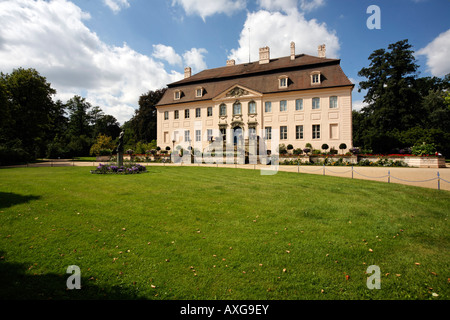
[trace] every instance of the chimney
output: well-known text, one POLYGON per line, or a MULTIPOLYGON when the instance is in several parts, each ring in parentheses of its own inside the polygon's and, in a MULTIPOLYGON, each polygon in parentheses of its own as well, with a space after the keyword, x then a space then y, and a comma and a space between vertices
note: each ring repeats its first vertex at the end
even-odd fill
POLYGON ((234 59, 232 60, 227 60, 226 65, 229 66, 234 66, 235 64, 235 60, 234 59))
POLYGON ((267 47, 260 48, 259 51, 259 55, 260 59, 259 60, 259 64, 266 64, 270 62, 270 48, 266 46, 267 47))
POLYGON ((192 69, 190 67, 186 67, 184 70, 184 77, 185 79, 191 77, 192 73, 192 69))
POLYGON ((322 58, 326 58, 326 46, 327 45, 323 44, 318 47, 318 57, 322 58))
POLYGON ((291 58, 291 60, 295 60, 295 43, 293 42, 291 42, 290 46, 291 52, 290 60, 291 58))

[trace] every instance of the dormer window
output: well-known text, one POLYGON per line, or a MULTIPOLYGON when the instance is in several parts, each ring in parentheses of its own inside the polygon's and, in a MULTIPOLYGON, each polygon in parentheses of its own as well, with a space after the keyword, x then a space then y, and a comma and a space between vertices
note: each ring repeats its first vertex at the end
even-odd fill
POLYGON ((178 90, 174 92, 174 98, 175 100, 179 100, 181 99, 182 91, 180 90, 178 90))
POLYGON ((282 76, 280 77, 279 78, 279 87, 280 89, 285 88, 289 87, 288 86, 288 77, 286 76, 282 76))
POLYGON ((321 84, 321 73, 318 71, 311 73, 311 83, 312 85, 316 85, 321 84))
POLYGON ((196 97, 202 97, 203 95, 203 88, 196 88, 196 97))

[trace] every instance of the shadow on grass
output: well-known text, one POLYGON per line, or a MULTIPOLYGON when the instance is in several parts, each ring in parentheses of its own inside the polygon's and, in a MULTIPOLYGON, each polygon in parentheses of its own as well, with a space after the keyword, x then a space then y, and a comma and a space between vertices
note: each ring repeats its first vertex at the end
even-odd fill
POLYGON ((38 200, 42 197, 38 196, 30 195, 22 195, 14 193, 12 193, 0 192, 0 209, 5 208, 12 207, 12 206, 36 200, 38 200))
MULTIPOLYGON (((0 261, 0 300, 143 300, 137 294, 130 292, 119 287, 100 287, 96 285, 94 280, 81 277, 81 289, 77 290, 68 290, 66 283, 71 274, 57 274, 53 273, 47 274, 32 274, 31 264, 29 265, 5 262, 2 257, 0 261)), ((0 252, 0 256, 4 256, 4 252, 0 252)))

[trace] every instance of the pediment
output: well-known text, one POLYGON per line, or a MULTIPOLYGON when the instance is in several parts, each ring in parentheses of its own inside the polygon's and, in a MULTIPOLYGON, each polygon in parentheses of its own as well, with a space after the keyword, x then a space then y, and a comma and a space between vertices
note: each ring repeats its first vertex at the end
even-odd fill
POLYGON ((212 99, 215 101, 220 101, 233 100, 247 98, 251 99, 252 98, 257 98, 262 96, 262 94, 258 92, 240 85, 235 85, 230 88, 226 90, 214 98, 212 99))

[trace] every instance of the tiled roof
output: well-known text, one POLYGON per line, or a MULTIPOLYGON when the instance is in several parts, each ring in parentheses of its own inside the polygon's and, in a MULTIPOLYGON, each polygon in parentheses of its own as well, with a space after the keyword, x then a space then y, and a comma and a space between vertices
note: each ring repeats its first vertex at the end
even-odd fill
POLYGON ((290 57, 271 59, 269 63, 260 65, 258 61, 254 62, 205 70, 183 80, 169 84, 167 90, 157 106, 183 103, 197 101, 211 100, 233 86, 238 85, 264 94, 271 93, 295 91, 311 89, 325 88, 345 86, 354 86, 341 69, 339 59, 333 59, 321 58, 303 54, 297 55, 295 60, 291 60, 290 57), (311 85, 311 73, 318 70, 321 74, 321 84, 317 85, 311 85), (289 77, 288 88, 279 89, 278 82, 279 77, 284 75, 289 77), (200 87, 204 88, 204 93, 202 97, 195 97, 195 89, 200 87), (181 90, 183 94, 179 100, 174 100, 174 91, 181 90))

